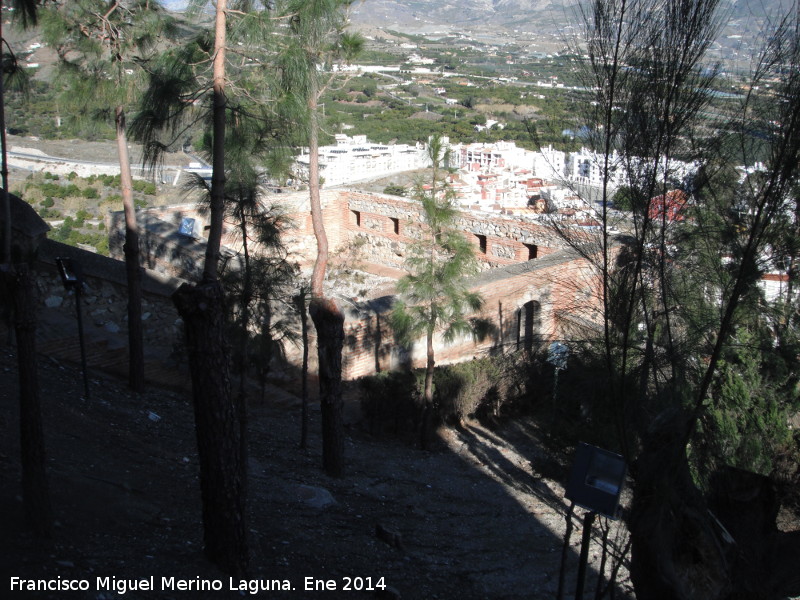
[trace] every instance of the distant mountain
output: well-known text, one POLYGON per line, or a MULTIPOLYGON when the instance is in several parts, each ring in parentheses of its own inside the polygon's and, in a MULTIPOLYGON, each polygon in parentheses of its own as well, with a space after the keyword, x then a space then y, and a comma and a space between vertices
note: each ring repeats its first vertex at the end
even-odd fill
MULTIPOLYGON (((354 5, 353 24, 411 33, 426 34, 463 33, 492 35, 510 33, 553 36, 577 24, 577 7, 586 0, 448 0, 433 2, 426 0, 367 0, 354 5)), ((723 39, 739 35, 751 40, 758 36, 758 29, 767 14, 774 14, 789 6, 789 0, 721 0, 720 10, 728 16, 730 22, 723 33, 723 39)))
POLYGON ((393 25, 407 24, 414 29, 423 30, 432 26, 444 27, 455 33, 461 27, 520 28, 532 23, 538 24, 545 19, 550 27, 553 16, 563 17, 565 8, 576 4, 576 0, 448 0, 437 2, 431 2, 424 0, 366 0, 356 6, 353 22, 389 28, 393 25))

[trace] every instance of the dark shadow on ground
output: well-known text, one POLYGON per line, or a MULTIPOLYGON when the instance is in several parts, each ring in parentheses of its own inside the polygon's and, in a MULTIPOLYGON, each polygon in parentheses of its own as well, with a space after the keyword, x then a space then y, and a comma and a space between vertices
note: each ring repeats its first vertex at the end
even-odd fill
MULTIPOLYGON (((556 591, 565 507, 557 484, 525 465, 546 465, 534 436, 526 438, 512 425, 495 433, 477 425, 442 433, 449 449, 425 453, 391 439, 376 439, 356 425, 348 428, 346 446, 348 473, 344 479, 329 479, 320 469, 319 411, 312 410, 309 450, 299 451, 300 409, 297 399, 273 390, 264 402, 250 402, 250 464, 249 526, 252 558, 249 579, 288 581, 295 591, 261 593, 262 597, 309 598, 371 598, 374 592, 342 590, 348 576, 360 586, 385 582, 405 600, 553 598, 556 591), (312 593, 303 590, 306 577, 335 582, 337 590, 312 593), (335 503, 326 506, 322 489, 329 492, 335 503)), ((0 347, 0 523, 4 543, 0 546, 0 598, 121 598, 114 590, 97 590, 97 577, 128 579, 155 578, 156 591, 130 591, 124 598, 241 598, 239 591, 230 591, 228 578, 204 561, 192 408, 188 393, 154 388, 139 396, 128 392, 122 380, 93 372, 91 401, 81 400, 81 373, 69 364, 41 357, 40 371, 51 493, 58 522, 54 539, 44 543, 33 538, 23 527, 19 480, 18 398, 13 347, 0 347), (91 585, 89 592, 9 592, 9 581, 13 576, 29 579, 86 579, 91 585), (186 592, 162 590, 162 576, 198 581, 220 580, 223 592, 186 592)), ((577 532, 569 552, 566 598, 572 597, 578 538, 577 532)), ((590 574, 586 596, 594 590, 590 574)))

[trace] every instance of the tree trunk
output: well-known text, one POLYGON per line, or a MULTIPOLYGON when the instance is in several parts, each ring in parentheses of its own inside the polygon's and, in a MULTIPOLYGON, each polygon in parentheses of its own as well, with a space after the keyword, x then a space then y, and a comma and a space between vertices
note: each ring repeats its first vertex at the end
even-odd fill
POLYGON ((173 296, 173 300, 184 322, 192 383, 196 431, 200 464, 200 480, 202 497, 205 553, 209 559, 227 573, 241 576, 245 571, 248 559, 246 538, 244 485, 246 468, 243 458, 237 407, 231 395, 227 349, 225 341, 225 319, 223 290, 219 282, 210 282, 195 286, 184 283, 173 296))
POLYGON ((226 111, 225 78, 226 19, 227 0, 217 0, 215 28, 215 50, 213 66, 213 107, 212 176, 210 198, 210 226, 205 258, 203 277, 204 282, 217 281, 218 275, 219 259, 224 217, 225 150, 226 111))
POLYGON ((434 417, 433 410, 433 382, 435 366, 433 339, 433 330, 429 330, 426 337, 427 359, 423 395, 423 401, 420 430, 420 447, 424 450, 429 449, 432 426, 432 422, 434 417))
POLYGON ((318 349, 319 375, 323 446, 323 466, 326 473, 335 477, 344 476, 344 438, 342 416, 341 376, 344 335, 343 326, 345 317, 333 300, 315 297, 311 300, 310 311, 318 336, 318 349))
POLYGON ((323 468, 331 476, 341 477, 344 473, 344 437, 342 419, 341 374, 344 316, 333 301, 324 297, 323 285, 329 254, 327 235, 325 231, 320 199, 317 108, 317 89, 313 88, 308 103, 310 117, 309 140, 309 183, 312 223, 317 244, 317 256, 312 273, 310 313, 317 333, 320 397, 322 410, 323 468))
POLYGON ((184 323, 191 376, 200 469, 205 553, 209 560, 231 575, 244 575, 248 563, 245 483, 247 466, 243 454, 241 414, 245 407, 238 406, 231 393, 228 352, 225 336, 226 324, 223 289, 218 280, 218 269, 224 213, 224 172, 226 108, 225 85, 226 0, 216 0, 215 49, 213 72, 213 113, 212 182, 210 198, 210 228, 204 264, 203 281, 195 286, 184 284, 173 294, 173 300, 184 323))
POLYGON ((324 224, 321 206, 319 176, 319 160, 317 110, 317 91, 313 88, 308 103, 310 117, 309 138, 309 183, 310 203, 313 229, 317 245, 317 254, 311 277, 311 293, 313 298, 324 298, 323 285, 329 254, 328 242, 324 224))
POLYGON ((238 357, 239 385, 239 395, 243 401, 245 397, 246 379, 248 363, 250 306, 252 301, 251 267, 250 262, 247 227, 245 218, 243 217, 239 225, 242 236, 244 267, 242 286, 242 290, 239 302, 240 314, 239 326, 241 331, 241 342, 237 353, 238 357))
POLYGON ((302 289, 300 294, 296 297, 297 305, 301 320, 301 333, 303 353, 301 376, 301 393, 302 403, 301 426, 301 433, 300 448, 307 448, 309 421, 308 374, 308 356, 309 352, 308 335, 308 319, 306 303, 306 290, 302 289))
POLYGON ((121 190, 126 227, 125 242, 123 248, 125 257, 128 293, 127 314, 128 318, 129 366, 129 387, 136 392, 143 393, 145 385, 143 336, 141 314, 142 292, 138 226, 133 197, 132 178, 127 145, 125 117, 124 107, 116 106, 115 113, 116 137, 121 179, 121 190))
POLYGON ((36 284, 34 276, 27 265, 21 264, 3 274, 14 309, 14 327, 16 335, 20 401, 20 434, 23 496, 26 522, 41 537, 49 537, 52 532, 52 514, 46 472, 46 462, 37 371, 36 336, 36 284))
MULTIPOLYGON (((5 73, 0 70, 0 151, 1 155, 0 170, 0 181, 2 185, 0 196, 3 229, 0 233, 2 244, 0 248, 0 264, 11 264, 11 232, 10 201, 8 185, 7 144, 4 99, 4 88, 5 73)), ((0 18, 0 45, 3 41, 2 17, 0 18)), ((2 6, 2 0, 0 0, 0 11, 2 6)), ((4 48, 0 54, 4 53, 4 48)))
POLYGON ((250 307, 252 294, 251 271, 246 223, 243 218, 240 225, 243 237, 244 267, 244 278, 241 299, 241 319, 240 323, 242 330, 241 346, 239 350, 239 384, 238 399, 236 403, 240 434, 240 455, 242 462, 245 466, 243 473, 242 493, 246 494, 247 483, 248 445, 248 438, 247 434, 248 424, 246 389, 246 382, 249 347, 249 333, 250 307))
POLYGON ((630 521, 631 541, 631 576, 638 598, 642 600, 723 600, 730 592, 730 548, 711 518, 705 500, 693 480, 682 439, 683 418, 676 415, 672 417, 659 416, 657 425, 649 430, 643 438, 642 450, 634 466, 633 502, 630 521))

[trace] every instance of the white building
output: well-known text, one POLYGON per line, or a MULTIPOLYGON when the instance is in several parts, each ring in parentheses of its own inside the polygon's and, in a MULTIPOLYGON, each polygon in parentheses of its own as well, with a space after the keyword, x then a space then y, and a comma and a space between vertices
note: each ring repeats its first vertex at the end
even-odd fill
MULTIPOLYGON (((363 180, 381 177, 395 173, 423 168, 430 165, 425 146, 419 143, 415 145, 399 144, 386 145, 370 143, 364 135, 349 136, 337 133, 334 145, 321 147, 319 151, 320 174, 327 186, 332 186, 348 184, 363 180)), ((297 164, 301 173, 301 179, 307 179, 309 159, 308 151, 306 147, 297 159, 297 164)))
POLYGON ((562 151, 554 150, 551 145, 533 153, 533 174, 537 177, 552 181, 560 181, 564 178, 566 171, 566 153, 562 151))
MULTIPOLYGON (((570 153, 567 159, 565 169, 566 176, 569 181, 576 184, 598 187, 603 185, 605 166, 605 155, 583 148, 578 152, 570 153)), ((628 184, 629 168, 636 172, 640 167, 643 172, 652 166, 633 156, 629 161, 629 167, 624 166, 621 156, 615 152, 609 157, 608 165, 609 169, 609 186, 613 190, 628 184)), ((669 179, 682 182, 697 170, 698 165, 675 160, 670 160, 667 166, 662 157, 656 167, 659 178, 666 172, 669 179)))

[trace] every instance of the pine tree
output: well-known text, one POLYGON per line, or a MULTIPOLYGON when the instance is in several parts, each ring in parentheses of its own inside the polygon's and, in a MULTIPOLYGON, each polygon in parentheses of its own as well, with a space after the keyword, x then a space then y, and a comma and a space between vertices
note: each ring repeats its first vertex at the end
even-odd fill
POLYGON ((397 287, 400 296, 391 313, 391 326, 400 342, 410 344, 423 335, 426 343, 426 367, 423 391, 423 412, 421 442, 424 448, 427 444, 434 400, 433 380, 435 365, 434 335, 441 331, 446 341, 460 335, 479 333, 481 323, 469 317, 482 308, 483 300, 479 294, 469 290, 467 276, 475 274, 478 267, 473 248, 458 226, 459 212, 453 190, 443 179, 443 173, 449 162, 449 151, 439 136, 433 136, 428 145, 428 154, 432 164, 430 180, 417 184, 413 197, 421 203, 422 230, 418 239, 411 245, 407 264, 410 272, 398 282, 397 287))
POLYGON ((109 3, 102 0, 49 1, 42 17, 44 39, 59 55, 59 82, 64 88, 61 97, 62 105, 73 117, 104 121, 113 120, 115 127, 125 225, 124 249, 128 292, 129 386, 136 392, 143 392, 145 383, 143 337, 141 315, 142 294, 139 235, 133 196, 133 184, 127 139, 126 112, 135 100, 141 72, 140 66, 161 36, 171 32, 172 22, 157 2, 146 0, 123 3, 109 3))
MULTIPOLYGON (((4 19, 0 19, 0 63, 2 67, 0 74, 0 150, 2 154, 2 163, 0 167, 0 175, 2 187, 2 203, 0 216, 3 226, 0 236, 2 243, 0 247, 0 265, 8 265, 11 261, 11 214, 8 184, 7 144, 6 136, 5 103, 5 88, 6 78, 15 70, 16 64, 15 58, 3 35, 3 23, 4 19)), ((38 17, 38 10, 39 0, 13 0, 11 4, 15 15, 19 15, 20 21, 23 27, 36 24, 38 17)), ((0 0, 0 13, 7 3, 0 0)))
POLYGON ((335 78, 331 69, 332 63, 338 60, 349 60, 361 50, 362 42, 359 36, 349 34, 344 31, 347 22, 345 10, 352 4, 352 0, 289 0, 285 7, 291 34, 278 60, 284 94, 284 103, 303 123, 309 150, 309 165, 308 180, 313 228, 317 244, 317 254, 311 277, 311 299, 309 310, 317 332, 320 396, 322 410, 323 446, 323 465, 326 472, 334 476, 342 476, 344 472, 344 436, 342 420, 341 373, 344 315, 334 300, 325 296, 323 287, 329 255, 328 240, 324 225, 320 198, 319 149, 319 99, 335 78))
MULTIPOLYGON (((222 235, 226 206, 226 135, 228 121, 237 108, 228 93, 232 88, 234 100, 237 90, 228 83, 234 81, 227 57, 229 30, 234 29, 228 14, 235 14, 258 42, 264 46, 263 25, 271 17, 267 11, 253 11, 253 2, 216 0, 213 34, 205 31, 163 56, 151 70, 149 84, 139 113, 132 124, 134 136, 143 142, 148 163, 155 165, 165 150, 195 124, 207 123, 212 169, 209 203, 210 225, 201 280, 196 285, 184 284, 172 297, 184 322, 191 375, 200 469, 205 551, 207 558, 232 575, 244 574, 248 561, 246 514, 246 466, 244 405, 231 392, 225 295, 219 273, 222 235)), ((208 2, 196 0, 191 5, 196 12, 208 2)))
MULTIPOLYGON (((730 365, 738 359, 734 340, 746 338, 747 314, 758 309, 759 264, 779 218, 788 208, 800 158, 800 79, 797 68, 800 48, 797 7, 770 32, 740 110, 724 123, 715 123, 727 138, 718 143, 708 135, 707 109, 714 80, 706 55, 721 26, 718 1, 664 2, 657 0, 594 0, 583 13, 588 69, 586 85, 595 94, 587 116, 603 182, 599 191, 599 233, 593 244, 562 223, 553 224, 597 270, 602 308, 602 355, 606 370, 606 390, 618 448, 632 466, 633 500, 628 523, 631 533, 631 577, 639 598, 724 598, 754 596, 777 598, 798 593, 787 561, 762 562, 757 556, 791 555, 797 538, 778 534, 773 521, 759 531, 747 527, 756 515, 735 514, 724 492, 730 472, 696 458, 714 442, 700 435, 726 430, 735 437, 724 402, 736 412, 773 417, 776 411, 766 400, 757 412, 741 401, 745 387, 758 380, 754 377, 731 377, 730 365), (614 236, 615 214, 607 209, 613 182, 622 172, 632 210, 624 223, 628 236, 614 236), (671 221, 657 202, 675 188, 696 196, 689 223, 671 221), (678 158, 706 163, 694 181, 677 181, 671 160, 678 158), (744 165, 751 170, 760 159, 766 168, 740 185, 732 183, 729 165, 744 165), (720 521, 735 540, 747 539, 747 547, 729 545, 718 534, 720 521), (719 521, 709 515, 719 507, 729 512, 719 521), (774 91, 762 92, 767 80, 774 91)), ((770 519, 770 499, 764 498, 761 518, 770 519)))
MULTIPOLYGON (((31 264, 35 250, 15 248, 12 243, 12 222, 11 199, 9 193, 5 112, 5 91, 7 78, 15 73, 16 60, 3 36, 4 2, 0 1, 0 63, 3 67, 0 73, 0 141, 2 186, 0 220, 0 278, 4 299, 8 301, 8 309, 12 315, 17 346, 20 404, 20 449, 23 496, 26 524, 41 537, 48 537, 52 534, 53 519, 46 468, 46 458, 40 400, 36 346, 37 306, 37 284, 31 264)), ((33 25, 37 22, 39 1, 31 0, 13 0, 12 5, 23 26, 33 25)))

